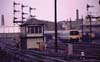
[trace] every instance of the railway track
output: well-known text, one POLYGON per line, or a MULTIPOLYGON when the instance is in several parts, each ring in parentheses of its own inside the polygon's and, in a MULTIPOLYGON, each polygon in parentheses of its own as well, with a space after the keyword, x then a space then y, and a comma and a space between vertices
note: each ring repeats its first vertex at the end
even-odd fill
MULTIPOLYGON (((82 51, 84 51, 87 59, 99 59, 100 55, 100 45, 94 44, 86 44, 82 43, 84 44, 80 43, 79 44, 77 43, 75 44, 73 44, 73 55, 77 57, 80 57, 82 51)), ((58 47, 59 49, 59 51, 65 52, 65 49, 69 50, 68 49, 68 45, 67 44, 63 44, 63 43, 58 47)), ((54 44, 50 43, 49 43, 47 47, 47 49, 54 50, 55 49, 54 44)), ((67 51, 66 54, 67 56, 67 51)))
POLYGON ((47 62, 67 62, 64 60, 52 57, 49 56, 46 52, 32 51, 22 49, 20 50, 12 45, 8 44, 9 43, 0 42, 0 45, 4 45, 6 46, 2 46, 4 47, 0 46, 2 47, 2 50, 6 51, 7 54, 12 56, 12 57, 17 59, 15 60, 19 60, 25 62, 38 62, 42 61, 47 62))
MULTIPOLYGON (((47 62, 67 62, 67 60, 63 58, 66 56, 64 49, 65 50, 67 47, 67 45, 62 43, 63 44, 59 44, 59 48, 60 47, 58 51, 60 52, 55 53, 54 51, 54 47, 52 43, 48 45, 50 46, 48 47, 47 45, 47 51, 38 51, 34 50, 20 49, 16 48, 14 44, 12 45, 9 43, 4 42, 0 41, 0 46, 2 50, 6 51, 7 54, 13 56, 11 57, 15 58, 20 61, 25 62, 42 62, 40 61, 44 62, 42 61, 47 62), (62 54, 63 53, 65 54, 62 54)), ((70 57, 74 59, 71 60, 75 60, 76 58, 80 58, 80 54, 79 56, 72 56, 70 57)), ((89 57, 87 59, 91 58, 94 59, 97 57, 95 56, 90 56, 92 55, 86 57, 89 57)), ((76 52, 74 53, 77 53, 77 51, 81 51, 81 50, 78 49, 79 50, 76 49, 76 52)), ((95 45, 95 48, 99 48, 100 47, 95 45)), ((79 48, 83 48, 82 45, 80 45, 81 47, 79 48)), ((88 44, 87 46, 89 46, 88 44)), ((94 52, 96 52, 95 50, 94 52)))

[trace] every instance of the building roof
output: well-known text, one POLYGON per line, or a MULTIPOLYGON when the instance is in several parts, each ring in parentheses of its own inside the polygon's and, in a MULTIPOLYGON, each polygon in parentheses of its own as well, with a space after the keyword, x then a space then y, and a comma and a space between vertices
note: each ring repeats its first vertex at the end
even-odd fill
MULTIPOLYGON (((20 26, 30 25, 34 25, 35 24, 36 25, 37 24, 41 25, 40 24, 44 25, 44 29, 50 31, 50 30, 54 30, 55 28, 54 22, 49 21, 41 20, 35 18, 31 18, 29 19, 20 26)), ((58 22, 58 30, 62 30, 61 26, 58 22)))

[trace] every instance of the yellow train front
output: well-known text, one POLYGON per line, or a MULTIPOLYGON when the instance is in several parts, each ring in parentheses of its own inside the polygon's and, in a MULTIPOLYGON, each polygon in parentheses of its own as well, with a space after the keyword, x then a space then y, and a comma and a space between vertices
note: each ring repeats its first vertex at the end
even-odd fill
POLYGON ((83 33, 79 30, 71 30, 69 33, 69 42, 72 43, 85 42, 92 42, 92 41, 97 39, 100 38, 100 35, 95 33, 96 32, 89 33, 91 32, 85 32, 82 34, 83 33), (84 33, 85 33, 85 34, 84 35, 84 33))
POLYGON ((75 43, 79 42, 79 41, 81 37, 80 32, 77 30, 72 30, 74 31, 70 31, 69 34, 70 34, 69 37, 69 42, 71 43, 75 43))

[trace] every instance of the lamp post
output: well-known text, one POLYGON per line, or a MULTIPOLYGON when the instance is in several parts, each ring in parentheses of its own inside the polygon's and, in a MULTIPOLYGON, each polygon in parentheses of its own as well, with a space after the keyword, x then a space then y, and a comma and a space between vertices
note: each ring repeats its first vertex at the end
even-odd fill
POLYGON ((57 35, 58 37, 57 32, 57 0, 54 0, 54 15, 55 27, 55 44, 54 42, 55 48, 55 52, 58 52, 58 46, 57 43, 58 45, 57 39, 57 35))

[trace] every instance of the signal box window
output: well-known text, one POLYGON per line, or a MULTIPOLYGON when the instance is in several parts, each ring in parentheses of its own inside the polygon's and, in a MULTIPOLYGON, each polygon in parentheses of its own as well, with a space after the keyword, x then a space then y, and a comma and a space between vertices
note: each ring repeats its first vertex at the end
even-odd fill
POLYGON ((41 27, 43 26, 28 26, 28 33, 42 33, 43 28, 41 27))

